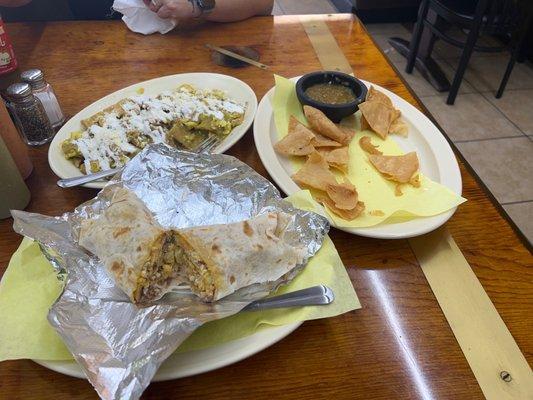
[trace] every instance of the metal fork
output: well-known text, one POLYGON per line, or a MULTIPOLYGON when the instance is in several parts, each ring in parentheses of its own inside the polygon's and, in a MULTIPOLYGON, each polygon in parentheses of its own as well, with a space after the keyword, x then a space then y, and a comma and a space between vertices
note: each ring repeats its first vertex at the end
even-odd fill
POLYGON ((61 179, 57 181, 57 185, 63 188, 67 188, 81 185, 108 177, 112 176, 121 171, 122 171, 123 167, 122 168, 118 168, 101 171, 96 173, 78 176, 76 177, 61 179))
MULTIPOLYGON (((75 187, 81 185, 98 180, 106 178, 112 176, 121 171, 124 167, 97 172, 96 173, 79 176, 70 178, 61 179, 57 181, 57 185, 63 188, 75 187)), ((221 142, 223 138, 213 135, 211 135, 198 146, 195 150, 199 153, 204 154, 209 153, 218 146, 221 142)))

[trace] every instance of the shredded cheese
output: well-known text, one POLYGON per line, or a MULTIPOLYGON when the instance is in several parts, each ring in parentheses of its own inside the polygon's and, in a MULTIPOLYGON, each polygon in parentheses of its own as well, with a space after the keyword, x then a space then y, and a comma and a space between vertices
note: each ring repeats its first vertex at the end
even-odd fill
POLYGON ((188 122, 198 122, 201 117, 209 117, 215 120, 224 120, 226 113, 237 114, 244 114, 245 106, 221 96, 220 91, 198 90, 188 85, 184 85, 172 92, 167 90, 156 96, 142 94, 130 97, 119 103, 124 113, 111 112, 104 116, 103 123, 92 125, 70 142, 76 145, 83 158, 83 162, 87 174, 91 172, 91 162, 97 162, 100 169, 104 170, 114 167, 122 167, 139 149, 132 137, 143 143, 160 143, 165 141, 166 133, 175 121, 188 122))

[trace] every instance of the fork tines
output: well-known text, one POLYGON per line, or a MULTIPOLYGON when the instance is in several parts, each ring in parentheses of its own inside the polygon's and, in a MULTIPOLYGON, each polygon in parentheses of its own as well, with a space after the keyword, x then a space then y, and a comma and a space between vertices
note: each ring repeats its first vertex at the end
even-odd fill
POLYGON ((208 153, 216 147, 222 140, 221 138, 215 135, 210 135, 206 140, 201 143, 200 144, 195 150, 199 153, 208 153))

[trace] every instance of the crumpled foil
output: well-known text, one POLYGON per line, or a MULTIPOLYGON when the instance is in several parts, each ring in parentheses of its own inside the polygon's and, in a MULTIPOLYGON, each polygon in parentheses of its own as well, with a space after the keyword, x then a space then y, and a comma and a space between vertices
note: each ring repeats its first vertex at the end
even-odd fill
POLYGON ((148 385, 159 367, 196 328, 209 321, 226 317, 238 312, 249 303, 265 296, 280 285, 288 282, 305 266, 306 260, 318 251, 329 228, 327 220, 317 214, 296 209, 289 203, 282 200, 278 191, 271 183, 245 164, 228 155, 204 155, 176 150, 162 144, 147 147, 128 163, 125 169, 111 180, 95 198, 79 206, 71 213, 53 217, 13 210, 14 230, 39 242, 46 256, 58 271, 58 278, 66 280, 64 291, 49 311, 48 320, 61 337, 102 399, 138 399, 148 385), (276 282, 251 285, 215 303, 203 303, 186 288, 169 294, 148 307, 140 308, 130 302, 128 298, 114 283, 99 260, 77 245, 77 234, 81 219, 94 217, 107 207, 115 189, 122 186, 131 189, 143 200, 162 226, 176 228, 235 222, 244 220, 269 211, 283 210, 293 216, 287 228, 286 240, 307 246, 308 253, 304 263, 276 282))

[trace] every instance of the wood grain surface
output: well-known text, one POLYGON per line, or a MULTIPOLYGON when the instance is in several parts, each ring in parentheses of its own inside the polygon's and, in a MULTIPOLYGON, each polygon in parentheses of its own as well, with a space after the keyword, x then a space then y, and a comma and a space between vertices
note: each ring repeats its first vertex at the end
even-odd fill
MULTIPOLYGON (((144 399, 458 399, 482 399, 483 395, 406 240, 387 241, 363 238, 332 229, 331 235, 347 268, 363 308, 334 318, 307 322, 284 340, 254 356, 222 369, 189 378, 152 384, 145 392, 144 399)), ((232 75, 248 83, 260 98, 274 84, 272 74, 253 67, 230 69, 213 64, 203 44, 252 46, 261 53, 261 60, 277 73, 289 77, 320 69, 320 64, 297 16, 256 18, 235 24, 207 25, 195 31, 146 36, 131 33, 121 22, 71 22, 8 24, 8 29, 22 68, 41 67, 55 88, 65 112, 71 115, 108 93, 137 82, 173 73, 207 71, 232 75)), ((529 363, 533 361, 532 307, 533 303, 533 257, 465 166, 461 165, 464 195, 469 201, 460 207, 447 226, 529 363)), ((372 41, 361 24, 350 15, 323 16, 357 76, 383 86, 420 108, 417 101, 372 41)), ((27 359, 0 363, 0 399, 95 399, 96 394, 88 382, 49 371, 27 359)), ((60 189, 47 163, 47 150, 46 146, 30 150, 35 170, 27 182, 33 195, 28 211, 57 215, 94 196, 97 191, 83 188, 60 189)), ((12 230, 12 220, 0 221, 0 275, 21 240, 12 230)), ((228 152, 247 163, 264 176, 268 176, 257 155, 251 131, 228 152)))

